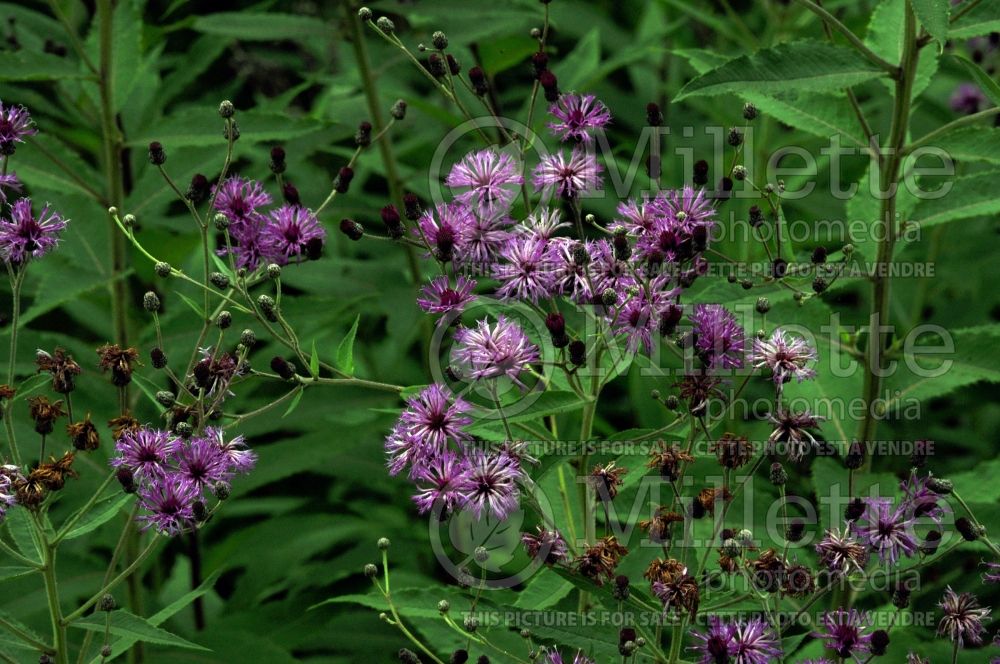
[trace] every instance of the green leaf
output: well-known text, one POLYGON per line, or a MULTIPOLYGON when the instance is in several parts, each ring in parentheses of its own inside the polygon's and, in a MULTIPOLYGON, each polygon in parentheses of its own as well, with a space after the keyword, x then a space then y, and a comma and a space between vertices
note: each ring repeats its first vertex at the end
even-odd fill
POLYGON ((597 70, 600 64, 601 57, 600 38, 599 30, 595 27, 588 32, 586 36, 577 43, 575 48, 565 58, 557 70, 566 89, 571 90, 575 89, 597 70))
POLYGON ((205 314, 199 305, 190 298, 179 291, 175 290, 174 293, 186 304, 196 313, 199 319, 205 319, 205 314))
POLYGON ((520 593, 514 605, 519 608, 535 611, 544 609, 552 606, 568 595, 573 588, 573 585, 561 577, 544 569, 539 570, 520 593))
MULTIPOLYGON (((1000 30, 1000 5, 994 0, 985 0, 953 23, 948 35, 953 39, 962 39, 985 35, 1000 30)), ((960 6, 957 11, 962 11, 960 6)), ((970 1, 966 0, 966 4, 970 1)))
POLYGON ((930 199, 924 199, 913 209, 913 220, 923 228, 978 216, 1000 213, 1000 199, 997 195, 996 187, 1000 171, 987 171, 968 176, 954 178, 950 191, 945 195, 930 199))
MULTIPOLYGON (((222 572, 221 568, 215 571, 196 588, 188 592, 148 618, 147 622, 153 626, 158 627, 190 604, 195 600, 211 591, 222 572)), ((121 636, 112 643, 112 654, 110 660, 125 652, 135 644, 139 639, 133 636, 121 636)), ((91 664, 100 664, 103 658, 97 657, 92 660, 91 664)))
POLYGON ((35 568, 23 566, 7 566, 3 567, 0 567, 0 581, 3 581, 21 577, 39 571, 35 568))
POLYGON ((87 515, 83 517, 72 530, 67 533, 64 539, 73 539, 92 532, 115 517, 123 507, 134 498, 130 494, 112 495, 112 496, 95 504, 87 515))
POLYGON ((301 400, 304 393, 304 390, 300 388, 292 399, 291 403, 289 405, 281 417, 284 418, 291 414, 298 406, 301 400))
POLYGON ((951 158, 961 162, 970 162, 979 161, 993 163, 1000 163, 1000 128, 994 127, 980 127, 967 126, 956 128, 947 132, 934 140, 931 146, 945 151, 951 158))
POLYGON ((15 509, 8 511, 5 520, 10 535, 20 553, 30 559, 41 562, 42 558, 42 551, 34 533, 34 527, 25 509, 15 509))
MULTIPOLYGON (((907 0, 882 0, 871 16, 865 43, 874 52, 889 62, 899 63, 902 57, 905 39, 905 13, 907 0)), ((917 96, 926 88, 937 68, 937 52, 933 49, 923 49, 920 53, 913 85, 913 97, 917 96)), ((894 85, 893 81, 886 79, 882 82, 892 91, 894 85)))
POLYGON ((320 363, 315 340, 313 340, 309 364, 309 369, 311 377, 319 377, 319 361, 320 363))
POLYGON ((281 13, 228 12, 219 12, 197 17, 192 26, 198 32, 250 41, 306 40, 333 36, 333 28, 319 18, 281 13))
POLYGON ((692 95, 710 95, 728 93, 764 92, 769 93, 782 92, 792 88, 802 91, 829 91, 838 90, 881 76, 883 71, 852 49, 809 40, 783 44, 734 59, 688 83, 675 98, 675 102, 692 95))
MULTIPOLYGON (((117 610, 110 613, 110 633, 120 637, 151 643, 195 650, 207 651, 208 649, 169 632, 153 624, 148 621, 125 610, 117 610)), ((103 633, 105 629, 105 614, 100 613, 85 617, 73 622, 70 626, 89 631, 103 633)))
POLYGON ((921 25, 926 29, 928 33, 943 45, 948 37, 951 4, 950 0, 912 0, 912 7, 921 25))
POLYGON ((85 74, 68 60, 49 54, 28 52, 24 50, 4 53, 4 64, 0 71, 0 81, 47 81, 63 79, 84 78, 85 74))
POLYGON ((960 63, 969 73, 975 82, 991 101, 996 105, 1000 105, 1000 85, 977 64, 960 54, 953 54, 952 57, 960 63))
POLYGON ((348 376, 353 377, 355 370, 353 348, 355 339, 360 319, 360 315, 358 315, 348 333, 337 347, 335 364, 339 370, 348 376))
POLYGON ((865 141, 857 135, 858 123, 844 94, 832 95, 813 93, 806 93, 794 90, 769 95, 757 93, 746 93, 741 96, 755 105, 764 113, 791 127, 802 130, 822 138, 828 138, 833 134, 839 134, 858 146, 866 147, 865 141))

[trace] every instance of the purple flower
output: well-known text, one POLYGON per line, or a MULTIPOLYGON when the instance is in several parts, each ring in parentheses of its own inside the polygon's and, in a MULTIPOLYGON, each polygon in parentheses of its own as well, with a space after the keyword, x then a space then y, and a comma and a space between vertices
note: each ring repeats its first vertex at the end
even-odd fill
POLYGON ((916 553, 918 544, 913 532, 913 519, 907 515, 904 505, 894 507, 889 499, 870 498, 865 500, 865 509, 860 518, 852 524, 851 528, 861 541, 867 545, 870 550, 877 552, 881 561, 895 565, 901 555, 909 557, 916 553))
POLYGON ((773 381, 779 390, 784 383, 796 378, 799 382, 805 379, 815 377, 815 371, 806 364, 817 361, 817 352, 804 339, 788 335, 785 331, 777 328, 767 340, 755 339, 753 343, 751 361, 754 367, 760 369, 767 367, 772 373, 773 381))
POLYGON ((24 138, 37 133, 27 109, 22 106, 5 106, 0 100, 0 145, 18 142, 23 142, 24 138))
POLYGON ((467 228, 475 222, 474 215, 469 207, 460 203, 438 204, 435 210, 426 210, 418 220, 413 232, 425 240, 438 259, 444 261, 451 260, 455 254, 456 247, 460 249, 459 254, 461 254, 461 239, 467 228))
POLYGON ((693 332, 695 336, 695 348, 705 365, 711 369, 724 368, 728 369, 741 367, 743 363, 744 347, 744 333, 735 316, 721 305, 715 304, 700 304, 695 306, 694 312, 690 315, 693 325, 693 332))
POLYGON ((15 173, 10 173, 6 174, 0 174, 0 204, 6 204, 8 200, 7 195, 7 190, 8 190, 20 193, 22 190, 22 186, 15 173))
POLYGON ((450 314, 439 319, 439 324, 453 320, 465 307, 469 303, 476 299, 472 292, 476 285, 476 281, 468 279, 461 275, 456 278, 456 286, 452 288, 448 277, 443 275, 436 278, 422 288, 422 297, 418 297, 416 301, 425 312, 433 314, 450 314))
POLYGON ((709 615, 707 621, 707 629, 703 632, 693 629, 691 631, 692 636, 701 642, 691 649, 700 654, 699 664, 716 664, 720 662, 730 662, 736 652, 734 639, 735 633, 734 626, 724 621, 716 615, 709 615))
POLYGON ((611 244, 605 240, 599 240, 590 245, 590 275, 595 294, 600 294, 609 289, 622 293, 636 285, 636 280, 628 268, 627 264, 616 259, 611 244))
POLYGON ((768 625, 766 621, 760 618, 754 617, 745 622, 738 623, 734 626, 733 641, 735 646, 732 660, 733 664, 767 664, 770 660, 781 657, 780 642, 768 625))
POLYGON ((856 609, 845 610, 841 609, 831 612, 825 612, 820 621, 824 631, 813 633, 813 636, 823 639, 827 647, 835 651, 839 657, 848 658, 857 653, 869 652, 870 647, 871 635, 865 633, 867 626, 867 618, 856 609))
POLYGON ((942 611, 944 615, 939 623, 937 631, 939 635, 946 635, 961 648, 967 644, 978 645, 982 644, 982 636, 985 630, 981 622, 990 615, 992 609, 981 607, 976 597, 970 593, 956 593, 948 586, 938 606, 942 611))
POLYGON ((54 212, 46 205, 37 217, 33 213, 32 204, 30 198, 21 198, 14 203, 11 209, 11 221, 0 219, 0 257, 11 264, 20 265, 24 263, 30 258, 40 258, 57 245, 60 233, 65 229, 67 222, 59 214, 54 212))
POLYGON ((512 223, 511 219, 501 216, 495 216, 491 217, 470 215, 469 220, 460 227, 456 253, 453 257, 456 265, 481 268, 491 265, 507 242, 511 234, 506 228, 512 223))
POLYGON ((210 438, 194 437, 185 444, 181 444, 174 453, 177 469, 173 477, 178 477, 190 483, 200 490, 213 487, 215 483, 227 480, 229 476, 228 470, 229 466, 227 458, 215 440, 210 438))
POLYGON ((623 304, 615 317, 613 326, 616 334, 626 336, 627 349, 631 352, 636 352, 640 346, 648 353, 652 350, 652 335, 656 318, 654 309, 651 302, 643 295, 637 295, 630 298, 623 304))
POLYGON ((541 207, 527 217, 524 224, 516 227, 515 232, 527 234, 534 238, 544 242, 552 239, 560 228, 568 227, 569 223, 561 221, 561 211, 557 208, 541 207))
POLYGON ((534 559, 541 556, 546 564, 553 565, 567 560, 569 554, 568 547, 562 535, 556 530, 548 530, 540 526, 536 526, 537 534, 523 533, 521 539, 528 556, 534 559))
POLYGON ((477 519, 481 519, 484 511, 499 521, 506 520, 519 505, 519 495, 518 482, 523 476, 518 460, 502 452, 496 453, 487 453, 476 449, 468 457, 469 466, 464 478, 463 491, 467 498, 462 506, 471 509, 477 519))
POLYGON ((982 581, 985 583, 1000 583, 1000 563, 984 561, 984 564, 988 570, 982 575, 982 581))
POLYGON ((577 145, 573 150, 569 158, 562 152, 553 153, 545 156, 533 172, 533 185, 537 191, 553 192, 565 198, 573 198, 601 187, 600 173, 602 169, 595 156, 577 145))
POLYGON ((444 451, 415 471, 414 478, 417 484, 418 493, 412 497, 418 508, 419 513, 424 514, 434 509, 439 510, 441 515, 447 515, 466 501, 466 481, 468 469, 468 462, 449 449, 444 451))
POLYGON ((233 176, 226 179, 217 190, 214 207, 228 218, 230 222, 230 232, 234 233, 234 227, 238 227, 246 222, 261 217, 259 209, 272 203, 272 198, 263 188, 259 181, 233 176))
POLYGON ((456 196, 456 200, 477 210, 481 216, 491 217, 508 209, 513 199, 517 196, 519 187, 524 181, 514 160, 510 154, 498 152, 494 147, 467 154, 461 161, 453 166, 445 181, 449 187, 468 188, 456 196))
MULTIPOLYGON (((564 660, 557 650, 548 650, 546 654, 545 664, 564 664, 564 660)), ((595 661, 583 655, 582 651, 578 650, 570 664, 595 664, 595 661)))
POLYGON ((559 294, 568 296, 577 303, 590 303, 593 297, 589 272, 590 256, 593 243, 589 240, 583 243, 563 237, 559 237, 549 241, 549 254, 553 262, 553 279, 552 294, 559 294), (584 250, 583 263, 577 262, 580 249, 584 250))
POLYGON ((807 409, 797 413, 779 407, 777 414, 769 414, 768 419, 775 426, 767 441, 770 450, 778 443, 787 444, 787 454, 790 460, 797 462, 802 460, 808 451, 819 446, 811 431, 817 429, 823 418, 812 414, 807 409))
POLYGON ((915 469, 912 469, 907 479, 900 482, 900 488, 902 493, 901 506, 907 516, 914 518, 927 517, 937 524, 940 524, 945 511, 940 502, 942 497, 930 488, 931 476, 918 477, 915 469))
POLYGON ((471 409, 470 404, 459 397, 453 396, 448 388, 435 383, 429 386, 417 395, 407 400, 407 407, 402 413, 399 420, 406 428, 409 435, 417 440, 422 449, 435 456, 445 449, 448 441, 460 442, 468 439, 469 435, 462 428, 472 423, 472 419, 466 415, 471 409))
POLYGON ((411 475, 416 474, 420 460, 424 460, 422 453, 422 442, 410 433, 409 428, 401 422, 397 422, 390 434, 385 439, 384 447, 388 458, 387 463, 390 476, 395 476, 408 466, 412 468, 411 475))
POLYGON ((170 536, 179 534, 191 525, 194 519, 194 503, 201 496, 197 486, 183 478, 172 474, 164 474, 141 486, 138 492, 139 505, 147 512, 136 517, 144 524, 143 529, 153 528, 162 534, 170 536))
POLYGON ((953 111, 968 115, 978 112, 988 101, 986 96, 979 87, 971 83, 961 83, 953 93, 950 99, 950 104, 953 111))
POLYGON ((686 185, 683 189, 670 191, 664 198, 657 197, 656 201, 665 203, 667 210, 663 211, 665 217, 668 209, 675 220, 689 230, 699 226, 711 229, 715 223, 716 211, 703 189, 696 190, 686 185))
POLYGON ((830 572, 837 576, 845 575, 855 570, 862 571, 868 560, 868 550, 848 533, 835 528, 826 530, 825 536, 816 544, 815 549, 819 557, 819 562, 827 567, 830 572))
POLYGON ((572 140, 587 143, 593 140, 590 132, 605 127, 611 120, 611 115, 606 106, 592 95, 563 94, 559 97, 558 101, 550 106, 549 113, 554 116, 557 120, 548 124, 549 129, 563 141, 572 140))
POLYGON ((116 456, 108 460, 111 466, 117 468, 123 467, 131 470, 137 479, 150 479, 159 478, 168 473, 170 462, 180 446, 180 440, 167 432, 155 429, 143 428, 123 433, 116 443, 116 456))
POLYGON ((490 326, 487 320, 479 320, 474 328, 461 328, 454 334, 457 345, 453 352, 456 359, 467 368, 471 377, 476 379, 506 376, 518 384, 524 386, 517 376, 532 363, 539 361, 539 351, 516 322, 499 315, 494 326, 490 326))
POLYGON ((494 266, 494 277, 502 283, 496 294, 503 299, 525 300, 537 304, 538 300, 549 296, 555 289, 556 276, 553 261, 544 242, 525 235, 520 235, 510 239, 499 254, 506 262, 494 266))
POLYGON ((318 249, 324 245, 326 233, 313 213, 306 208, 299 206, 284 205, 271 212, 268 220, 261 232, 261 246, 266 257, 280 264, 286 264, 295 257, 318 255, 318 249))
POLYGON ((632 199, 619 203, 617 211, 621 218, 613 221, 609 228, 613 231, 620 229, 625 229, 627 233, 636 236, 640 236, 647 232, 651 231, 660 220, 662 215, 662 203, 658 205, 649 200, 648 195, 644 195, 641 202, 632 199))
POLYGON ((206 427, 204 436, 218 446, 227 464, 227 474, 247 474, 253 469, 257 461, 257 454, 247 447, 244 436, 239 435, 226 442, 224 437, 225 433, 223 429, 214 427, 206 427))
POLYGON ((0 466, 0 523, 1 525, 9 508, 17 504, 15 493, 13 486, 16 480, 21 476, 20 471, 16 466, 10 465, 0 466))

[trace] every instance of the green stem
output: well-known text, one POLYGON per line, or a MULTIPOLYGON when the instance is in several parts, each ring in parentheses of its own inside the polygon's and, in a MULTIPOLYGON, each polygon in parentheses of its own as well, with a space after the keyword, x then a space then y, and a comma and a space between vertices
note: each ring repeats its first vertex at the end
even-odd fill
POLYGON ((996 106, 973 114, 964 116, 940 127, 908 145, 904 147, 901 153, 901 157, 910 154, 918 148, 933 142, 936 139, 950 131, 960 127, 970 125, 984 119, 988 119, 1000 113, 1000 106, 996 106))
POLYGON ((52 543, 44 542, 44 566, 42 571, 52 627, 55 662, 59 664, 68 664, 68 649, 66 627, 63 621, 62 613, 59 601, 59 594, 55 568, 56 558, 56 548, 52 543))
POLYGON ((59 544, 79 521, 93 506, 99 499, 110 484, 115 480, 116 474, 112 472, 107 477, 100 486, 89 499, 86 504, 82 507, 62 526, 53 540, 51 545, 55 546, 59 544))
POLYGON ((41 652, 49 654, 53 653, 53 647, 42 642, 20 628, 17 624, 12 623, 0 616, 0 627, 2 627, 32 647, 37 649, 41 652))
POLYGON ((61 620, 63 626, 68 625, 82 616, 106 594, 112 590, 122 581, 129 577, 138 570, 144 560, 151 554, 162 538, 158 535, 154 535, 146 547, 133 561, 128 567, 110 581, 106 583, 102 589, 88 600, 76 610, 61 620))

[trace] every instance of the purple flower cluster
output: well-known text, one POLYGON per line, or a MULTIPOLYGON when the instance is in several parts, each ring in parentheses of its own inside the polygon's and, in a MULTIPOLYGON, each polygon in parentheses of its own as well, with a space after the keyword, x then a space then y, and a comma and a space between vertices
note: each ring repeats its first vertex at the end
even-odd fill
MULTIPOLYGON (((553 649, 546 651, 545 664, 564 664, 566 661, 562 657, 558 651, 553 649)), ((582 651, 577 651, 573 658, 569 664, 595 664, 595 661, 585 656, 582 651)))
POLYGON ((912 513, 904 503, 894 506, 890 499, 882 498, 869 498, 864 501, 864 510, 860 518, 851 524, 851 530, 869 550, 878 554, 880 561, 894 566, 901 556, 910 557, 917 552, 918 544, 915 534, 912 513))
POLYGON ((593 142, 592 132, 603 128, 612 121, 611 113, 604 104, 591 95, 565 94, 550 106, 549 112, 556 120, 549 123, 548 128, 563 141, 571 140, 584 143, 593 142))
MULTIPOLYGON (((214 207, 229 220, 228 232, 234 244, 231 248, 236 265, 252 270, 264 263, 275 263, 283 265, 316 257, 320 254, 327 234, 314 214, 304 206, 285 204, 266 213, 261 209, 272 203, 272 199, 260 182, 235 176, 227 179, 215 192, 214 207)), ((226 255, 230 248, 222 248, 219 255, 226 255)))
POLYGON ((712 664, 725 661, 735 664, 766 664, 772 659, 781 656, 780 642, 764 619, 754 617, 744 622, 727 623, 717 616, 708 616, 708 625, 706 631, 692 630, 692 634, 700 643, 692 649, 700 654, 699 664, 712 664))
POLYGON ((420 513, 435 512, 444 515, 459 509, 469 509, 478 519, 488 514, 497 519, 506 519, 519 505, 519 483, 523 476, 519 458, 505 449, 486 451, 470 447, 471 437, 464 429, 473 422, 468 415, 472 406, 441 385, 432 384, 417 395, 407 400, 407 405, 385 442, 390 474, 397 475, 409 467, 409 476, 416 484, 417 492, 413 498, 420 513))
POLYGON ((697 304, 690 316, 693 326, 694 346, 703 363, 710 369, 724 368, 728 369, 742 367, 745 350, 744 333, 734 314, 718 304, 697 304))
POLYGON ((813 636, 823 639, 827 647, 837 653, 838 657, 846 659, 861 653, 870 652, 872 635, 866 632, 869 624, 867 616, 855 609, 846 610, 838 608, 835 612, 825 612, 820 621, 822 631, 813 632, 813 636))
POLYGON ((0 99, 0 146, 16 143, 23 142, 25 137, 33 135, 37 133, 27 109, 22 106, 5 106, 0 99))
POLYGON ((522 386, 519 376, 531 363, 539 361, 539 350, 515 321, 499 314, 493 326, 486 319, 478 321, 475 327, 471 328, 462 327, 454 334, 456 345, 452 355, 466 376, 475 379, 493 379, 505 377, 522 386))
POLYGON ((17 503, 13 485, 15 480, 20 476, 20 471, 16 466, 10 465, 4 465, 0 467, 0 525, 4 521, 7 511, 17 503))
POLYGON ((242 435, 227 441, 221 429, 208 427, 202 435, 185 440, 165 431, 146 428, 124 433, 116 443, 116 454, 109 463, 136 488, 140 505, 144 511, 138 518, 145 528, 153 528, 165 535, 176 535, 195 526, 199 509, 205 510, 205 494, 227 487, 235 475, 248 473, 256 464, 256 454, 246 447, 242 435))
POLYGON ((795 378, 800 382, 815 376, 815 371, 808 364, 817 360, 817 351, 802 338, 794 337, 779 328, 767 339, 755 339, 753 343, 751 361, 754 367, 760 369, 766 368, 771 371, 776 388, 780 390, 783 384, 795 378))

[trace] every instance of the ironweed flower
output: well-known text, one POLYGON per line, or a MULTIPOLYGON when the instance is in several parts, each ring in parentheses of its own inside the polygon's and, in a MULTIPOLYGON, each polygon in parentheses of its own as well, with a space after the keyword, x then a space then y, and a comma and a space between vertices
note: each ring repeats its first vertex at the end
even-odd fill
POLYGON ((24 479, 20 471, 16 466, 10 465, 0 466, 0 524, 2 524, 8 511, 17 504, 16 485, 24 479))
MULTIPOLYGON (((545 664, 565 664, 565 661, 557 650, 547 650, 545 656, 545 664)), ((582 651, 578 650, 569 664, 596 664, 595 661, 585 656, 582 651)))
POLYGON ((476 379, 507 377, 520 386, 524 387, 518 376, 533 363, 539 361, 539 352, 537 346, 533 344, 518 324, 502 315, 498 315, 495 324, 491 326, 486 319, 478 321, 474 328, 460 328, 455 334, 456 347, 453 352, 454 357, 468 370, 468 375, 476 379))
POLYGON ((955 593, 949 585, 937 606, 942 610, 943 616, 939 623, 937 631, 939 635, 945 635, 960 647, 967 645, 980 645, 985 628, 982 623, 991 614, 991 609, 980 606, 976 597, 970 593, 955 593))
POLYGON ((407 400, 407 407, 400 416, 399 422, 406 427, 407 433, 417 441, 421 449, 421 453, 432 457, 444 450, 449 440, 459 443, 468 439, 469 435, 462 428, 472 423, 472 419, 467 415, 471 410, 471 405, 459 397, 454 396, 447 387, 435 383, 426 388, 417 395, 407 400))
POLYGON ((43 395, 36 395, 28 399, 29 411, 30 416, 34 421, 34 427, 36 432, 44 436, 52 433, 54 427, 54 423, 57 418, 65 416, 66 412, 63 408, 63 401, 59 400, 51 403, 48 398, 43 395))
POLYGON ((768 414, 768 419, 775 426, 767 440, 768 449, 773 449, 776 444, 783 443, 788 446, 787 452, 788 458, 794 462, 801 461, 809 450, 819 448, 819 443, 810 431, 817 429, 823 418, 811 414, 808 410, 796 413, 779 408, 776 414, 768 414))
POLYGON ((735 643, 734 639, 735 633, 734 625, 726 622, 718 616, 710 615, 707 619, 707 628, 704 632, 692 628, 691 635, 700 642, 690 649, 700 654, 699 664, 717 664, 721 662, 730 663, 735 653, 735 643))
POLYGON ((721 305, 715 304, 700 304, 695 306, 694 310, 690 317, 693 324, 693 332, 695 336, 695 349, 707 368, 711 369, 723 368, 728 369, 741 367, 743 363, 744 345, 744 333, 735 316, 721 305))
POLYGON ((540 526, 536 526, 537 534, 523 533, 521 539, 526 551, 527 555, 533 559, 540 555, 544 556, 544 562, 549 565, 566 562, 569 555, 568 547, 561 533, 555 530, 548 530, 540 526))
POLYGON ((123 387, 131 382, 131 378, 134 368, 133 364, 138 364, 139 352, 134 348, 122 348, 117 344, 107 344, 97 349, 99 357, 99 367, 105 371, 111 370, 113 384, 118 387, 123 387))
POLYGON ((856 609, 845 610, 837 609, 836 611, 824 613, 820 621, 822 631, 814 632, 813 636, 823 639, 827 647, 836 652, 839 657, 849 658, 857 654, 869 652, 870 648, 871 635, 866 632, 868 624, 867 617, 856 609))
POLYGON ((180 479, 189 483, 199 490, 213 487, 216 483, 227 480, 230 476, 228 459, 217 442, 209 438, 194 437, 186 444, 177 445, 173 452, 172 460, 176 465, 176 471, 171 475, 176 479, 180 479))
POLYGON ((477 449, 468 456, 469 469, 465 475, 463 492, 467 495, 463 507, 471 510, 478 520, 486 513, 500 522, 509 517, 519 504, 519 493, 518 482, 524 477, 519 462, 514 458, 502 452, 496 453, 487 453, 477 449))
POLYGON ((474 223, 474 215, 468 206, 458 203, 440 204, 433 210, 426 210, 417 221, 417 226, 413 230, 414 234, 426 241, 437 259, 445 262, 453 259, 457 253, 461 255, 461 240, 466 228, 474 223))
POLYGON ((454 199, 475 210, 483 217, 493 217, 506 211, 514 198, 518 195, 520 186, 524 181, 517 163, 509 153, 500 152, 493 147, 467 154, 461 161, 454 165, 445 180, 445 184, 450 187, 464 189, 454 199))
POLYGON ((600 174, 603 170, 593 154, 578 146, 574 148, 568 158, 563 152, 557 152, 546 155, 533 171, 533 183, 535 190, 555 194, 567 199, 576 198, 583 194, 599 189, 602 185, 600 174))
POLYGON ((200 494, 196 485, 171 473, 165 473, 139 488, 139 505, 146 511, 137 517, 144 529, 154 528, 157 532, 169 536, 177 535, 191 527, 195 520, 195 510, 194 505, 200 494))
POLYGON ((771 371, 773 380, 778 390, 785 383, 794 378, 800 382, 815 376, 815 370, 806 365, 810 362, 815 362, 817 358, 816 350, 803 339, 791 336, 778 327, 767 340, 754 339, 752 350, 751 361, 754 367, 759 369, 766 368, 771 371))
POLYGON ((623 484, 623 477, 627 472, 628 469, 616 466, 616 462, 613 461, 603 466, 596 466, 590 474, 590 482, 594 489, 599 499, 603 501, 609 501, 614 499, 618 492, 618 488, 623 484))
POLYGON ((56 393, 67 394, 73 391, 75 387, 75 377, 81 373, 82 369, 64 349, 57 347, 51 354, 41 349, 37 349, 35 362, 38 367, 39 372, 46 371, 52 376, 52 388, 56 393))
POLYGON ((477 282, 460 275, 456 279, 455 288, 451 287, 449 278, 445 276, 439 276, 423 287, 416 301, 423 311, 433 314, 446 314, 439 319, 439 324, 452 320, 466 305, 475 300, 473 292, 477 282))
POLYGON ((242 225, 254 220, 260 219, 262 215, 260 209, 272 203, 272 197, 264 189, 260 182, 246 178, 233 176, 226 179, 217 190, 213 188, 216 196, 214 204, 215 209, 228 217, 230 222, 229 230, 231 234, 235 234, 242 225))
POLYGON ((877 552, 881 561, 894 566, 901 556, 909 557, 915 554, 919 545, 914 535, 914 524, 912 516, 908 515, 905 506, 893 506, 889 499, 871 498, 865 500, 865 509, 860 519, 852 523, 851 529, 870 550, 877 552))
POLYGON ((827 567, 830 572, 838 576, 847 574, 854 570, 862 571, 868 560, 868 551, 865 546, 850 536, 849 532, 835 528, 826 530, 825 535, 815 546, 821 564, 827 567))
POLYGON ((469 465, 468 461, 451 450, 446 449, 425 463, 414 467, 413 478, 417 484, 418 492, 412 497, 420 513, 424 514, 432 510, 439 510, 442 516, 448 515, 467 501, 466 482, 469 465))
POLYGON ((547 297, 556 290, 556 273, 554 269, 554 261, 549 251, 549 245, 526 235, 519 235, 509 239, 499 253, 505 262, 495 265, 493 276, 502 283, 496 294, 503 299, 525 300, 536 304, 539 300, 547 297))
POLYGON ((34 126, 29 112, 24 106, 4 105, 0 99, 0 145, 24 142, 24 138, 36 134, 37 130, 34 126))
POLYGON ((697 580, 687 573, 686 567, 679 576, 667 582, 656 581, 652 583, 653 594, 662 602, 664 612, 673 611, 677 614, 685 610, 692 618, 697 612, 700 601, 700 592, 697 580))
POLYGON ((513 231, 527 234, 538 240, 545 242, 553 238, 561 228, 567 228, 570 224, 561 220, 561 211, 557 208, 552 208, 545 206, 537 209, 529 215, 523 223, 515 227, 513 231))
POLYGON ((283 265, 295 260, 310 259, 317 257, 325 241, 326 232, 312 212, 306 208, 296 205, 284 205, 271 212, 260 234, 260 241, 264 256, 268 259, 283 265))
POLYGON ((162 475, 168 471, 170 461, 174 456, 181 444, 179 439, 164 431, 150 428, 142 428, 119 435, 115 446, 116 456, 109 460, 110 465, 115 468, 126 467, 139 479, 151 479, 162 475))
POLYGON ((21 266, 31 258, 39 259, 57 246, 61 232, 66 228, 68 221, 45 205, 37 216, 33 213, 31 198, 20 198, 12 205, 9 220, 0 218, 0 258, 14 266, 21 266))
POLYGON ((607 107, 593 95, 563 94, 558 100, 550 106, 549 112, 556 120, 549 123, 548 127, 552 133, 563 141, 573 140, 579 142, 588 143, 593 141, 592 132, 603 128, 612 121, 611 114, 607 107))
POLYGON ((82 451, 91 451, 96 450, 99 446, 99 435, 96 427, 91 420, 91 416, 88 412, 83 421, 68 424, 66 429, 75 449, 82 451))
POLYGON ((577 572, 591 579, 597 586, 602 586, 605 581, 613 580, 615 574, 615 570, 623 557, 628 553, 628 549, 619 543, 614 535, 609 535, 588 548, 572 562, 577 572))
POLYGON ((899 483, 902 496, 900 505, 908 516, 914 518, 927 517, 940 526, 945 510, 941 503, 941 495, 933 489, 935 479, 931 474, 920 478, 914 468, 908 477, 899 483))
POLYGON ((758 617, 753 617, 745 622, 741 621, 734 624, 732 637, 733 647, 732 660, 733 664, 766 664, 772 660, 781 657, 780 641, 769 626, 766 620, 758 617))

